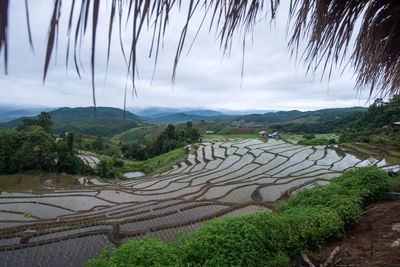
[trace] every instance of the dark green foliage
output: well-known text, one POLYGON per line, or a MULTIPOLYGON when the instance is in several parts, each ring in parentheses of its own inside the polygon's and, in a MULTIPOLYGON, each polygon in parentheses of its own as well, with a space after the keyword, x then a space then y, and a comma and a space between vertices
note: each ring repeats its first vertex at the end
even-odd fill
POLYGON ((2 130, 0 133, 0 173, 14 173, 19 171, 19 166, 20 164, 19 159, 22 155, 18 152, 17 154, 18 149, 22 146, 23 141, 23 137, 22 133, 14 130, 2 130))
POLYGON ((126 158, 137 159, 135 160, 142 161, 147 159, 152 156, 151 155, 151 146, 152 146, 151 142, 143 137, 140 137, 138 141, 130 144, 125 144, 121 146, 121 151, 126 158))
POLYGON ((46 132, 51 133, 52 133, 52 129, 53 121, 52 122, 50 113, 46 112, 41 112, 37 119, 38 121, 38 125, 42 127, 46 132))
POLYGON ((334 180, 329 185, 300 190, 283 205, 277 213, 260 213, 244 216, 211 221, 202 228, 190 234, 184 235, 178 243, 165 245, 157 241, 150 241, 146 238, 142 241, 130 242, 120 248, 115 249, 110 252, 104 252, 100 258, 90 261, 90 266, 120 266, 132 264, 139 266, 263 266, 287 266, 291 259, 297 258, 302 253, 320 248, 332 239, 340 237, 344 232, 345 228, 355 223, 361 211, 361 207, 364 203, 381 199, 384 191, 393 189, 393 180, 383 171, 375 167, 364 167, 349 171, 334 180), (153 251, 155 247, 159 247, 157 254, 153 251))
POLYGON ((313 134, 305 134, 303 137, 303 138, 308 140, 316 138, 315 137, 315 135, 313 134))
MULTIPOLYGON (((82 119, 90 119, 94 117, 93 111, 93 107, 85 107, 71 108, 65 107, 50 112, 51 115, 54 121, 60 123, 68 124, 72 121, 78 121, 82 119)), ((123 119, 123 110, 117 108, 107 107, 97 107, 96 110, 97 114, 97 118, 104 118, 123 119)), ((126 120, 137 121, 141 121, 141 119, 136 115, 128 111, 125 111, 126 120)))
POLYGON ((22 120, 22 124, 18 126, 17 130, 22 131, 26 130, 30 127, 35 125, 40 126, 48 133, 52 134, 52 128, 53 123, 51 119, 51 115, 47 112, 42 112, 35 118, 23 118, 22 120))
POLYGON ((296 133, 319 134, 323 134, 335 132, 342 132, 346 128, 353 122, 359 119, 365 112, 357 109, 352 110, 343 110, 343 112, 333 113, 328 113, 324 116, 319 117, 313 122, 309 122, 306 120, 301 123, 279 123, 270 125, 271 131, 286 132, 296 133))
POLYGON ((292 258, 296 257, 303 252, 320 248, 324 245, 332 238, 340 237, 342 235, 344 228, 344 223, 337 212, 333 209, 323 206, 300 206, 287 209, 286 211, 276 216, 276 219, 281 228, 281 239, 279 241, 284 246, 283 250, 292 258))
POLYGON ((137 121, 142 121, 139 117, 127 111, 126 114, 126 121, 123 120, 123 110, 115 108, 101 107, 97 107, 97 119, 94 119, 92 107, 88 107, 84 108, 62 108, 48 112, 50 113, 42 112, 39 116, 31 118, 22 118, 4 123, 0 124, 0 128, 14 129, 18 127, 18 129, 23 130, 32 125, 39 125, 46 129, 46 131, 52 127, 54 133, 59 134, 72 131, 83 134, 106 137, 111 137, 116 134, 120 133, 132 128, 137 127, 137 121), (50 115, 54 125, 49 124, 50 115))
POLYGON ((394 182, 386 172, 378 168, 372 167, 366 167, 362 168, 358 168, 350 170, 346 172, 341 176, 333 180, 335 184, 337 184, 349 190, 351 190, 353 195, 356 195, 361 198, 363 202, 375 201, 381 199, 384 195, 384 193, 391 190, 394 186, 394 182))
POLYGON ((136 142, 130 144, 126 144, 122 145, 121 150, 124 156, 128 158, 137 160, 142 161, 155 156, 160 155, 192 143, 198 142, 200 135, 197 129, 194 129, 192 123, 188 122, 182 130, 176 130, 175 126, 171 124, 166 127, 159 135, 155 140, 151 142, 143 137, 136 142))
POLYGON ((235 218, 229 218, 222 220, 215 220, 194 232, 183 238, 182 242, 178 245, 177 250, 182 261, 188 266, 281 266, 287 264, 289 260, 285 255, 279 255, 279 250, 264 237, 262 229, 254 222, 252 217, 237 217, 235 218))
POLYGON ((392 145, 400 147, 399 139, 400 141, 400 131, 393 132, 391 128, 393 122, 400 121, 400 96, 398 95, 393 97, 390 101, 386 102, 379 98, 374 101, 374 102, 363 115, 351 124, 348 127, 340 137, 340 142, 360 142, 371 143, 369 142, 392 145))
POLYGON ((102 137, 111 137, 115 135, 125 131, 129 129, 137 127, 137 122, 128 120, 124 121, 122 119, 112 118, 99 118, 95 119, 91 118, 86 119, 74 120, 68 123, 69 124, 56 122, 53 128, 55 133, 60 133, 72 131, 79 133, 84 134, 102 137))
POLYGON ((82 173, 86 173, 90 172, 89 168, 83 163, 81 159, 76 156, 75 145, 75 135, 72 131, 60 140, 56 141, 52 134, 51 128, 49 128, 52 124, 50 117, 47 113, 42 112, 37 120, 26 121, 19 129, 19 131, 11 130, 4 130, 0 131, 0 174, 9 174, 28 171, 29 170, 54 171, 72 173, 70 174, 82 173))
MULTIPOLYGON (((231 122, 253 122, 263 124, 268 124, 288 122, 296 120, 303 120, 306 122, 309 118, 313 118, 317 123, 322 123, 346 117, 360 111, 364 111, 366 108, 358 107, 354 107, 352 108, 343 108, 323 109, 314 111, 310 111, 302 112, 297 110, 287 111, 271 112, 263 114, 253 114, 249 115, 237 116, 229 120, 231 122)), ((312 125, 312 123, 304 123, 308 124, 312 125)))
POLYGON ((86 173, 90 172, 89 166, 86 166, 82 160, 76 156, 75 145, 75 136, 76 136, 74 132, 70 132, 62 139, 57 141, 55 144, 56 148, 56 158, 57 156, 56 165, 56 170, 59 172, 66 172, 72 174, 82 173, 86 173))
POLYGON ((31 126, 23 135, 24 140, 21 146, 17 152, 19 155, 20 161, 20 170, 39 169, 41 170, 50 171, 55 161, 55 140, 53 136, 47 132, 42 127, 38 126, 31 126))
POLYGON ((350 226, 356 221, 358 216, 361 211, 360 205, 362 201, 361 197, 348 190, 342 186, 334 183, 329 184, 331 185, 323 186, 317 185, 311 189, 307 189, 301 190, 296 194, 290 198, 286 204, 285 208, 300 207, 308 206, 317 207, 327 207, 337 212, 341 219, 345 224, 345 226, 350 226))
POLYGON ((142 267, 153 266, 161 267, 168 266, 176 266, 176 256, 171 247, 161 242, 147 238, 144 238, 136 242, 129 242, 121 246, 117 249, 104 249, 100 257, 89 261, 88 266, 102 266, 106 267, 111 266, 138 266, 142 267))
POLYGON ((98 152, 104 149, 104 140, 105 139, 97 137, 99 138, 97 138, 92 142, 92 146, 95 151, 98 152))
MULTIPOLYGON (((118 171, 117 167, 121 164, 121 162, 116 160, 115 158, 101 158, 95 169, 95 174, 101 177, 109 179, 117 178, 121 178, 122 174, 118 171)), ((122 166, 123 166, 123 162, 122 162, 122 166)))
POLYGON ((330 144, 335 143, 335 140, 333 139, 330 140, 326 139, 303 139, 305 140, 301 140, 296 144, 301 145, 311 146, 320 145, 326 145, 330 144))

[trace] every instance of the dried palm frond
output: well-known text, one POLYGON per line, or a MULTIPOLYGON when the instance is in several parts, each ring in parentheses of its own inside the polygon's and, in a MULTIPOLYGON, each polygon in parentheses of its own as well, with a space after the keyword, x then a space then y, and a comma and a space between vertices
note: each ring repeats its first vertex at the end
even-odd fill
MULTIPOLYGON (((346 56, 357 20, 363 16, 350 61, 357 72, 357 88, 370 87, 370 95, 376 91, 391 95, 399 93, 400 79, 399 64, 400 52, 400 1, 376 0, 291 0, 289 15, 293 24, 289 45, 296 54, 302 40, 306 40, 307 45, 303 53, 303 58, 309 65, 309 69, 314 71, 322 64, 323 71, 329 70, 329 77, 333 66, 340 64, 346 56)), ((203 20, 198 29, 202 28, 205 18, 209 19, 209 30, 216 29, 223 52, 229 50, 235 34, 251 32, 255 24, 270 13, 273 20, 280 0, 126 0, 111 0, 108 33, 107 66, 109 59, 114 20, 117 20, 121 49, 130 79, 135 91, 135 75, 137 67, 136 51, 143 26, 152 27, 153 33, 149 54, 157 65, 160 43, 165 33, 172 12, 186 8, 186 20, 181 31, 173 65, 172 80, 174 81, 179 60, 184 47, 190 22, 195 14, 204 9, 203 20), (129 49, 123 46, 121 28, 125 20, 132 30, 132 39, 129 49)), ((68 64, 70 39, 73 40, 74 61, 76 70, 80 77, 79 48, 87 30, 89 17, 92 16, 91 31, 91 71, 94 108, 96 105, 94 77, 95 73, 95 48, 100 0, 71 0, 71 9, 69 13, 68 35, 69 39, 66 54, 68 64), (77 19, 73 20, 75 14, 77 19)), ((54 6, 50 24, 43 79, 46 77, 52 53, 58 34, 62 0, 54 0, 54 6)), ((8 0, 2 0, 0 6, 0 52, 4 49, 4 63, 7 72, 7 59, 8 0)), ((29 16, 27 11, 28 26, 29 28, 29 16)))
POLYGON ((333 66, 341 64, 346 55, 356 25, 357 19, 361 20, 361 26, 356 36, 355 44, 350 59, 357 75, 357 82, 356 86, 359 90, 366 87, 370 88, 370 97, 374 91, 390 96, 400 93, 400 1, 381 0, 291 0, 290 16, 294 22, 293 32, 289 44, 296 53, 300 43, 304 38, 308 43, 303 54, 304 59, 314 71, 323 63, 323 72, 329 67, 329 77, 333 66))
MULTIPOLYGON (((225 52, 230 46, 234 33, 242 29, 247 33, 252 30, 258 18, 271 10, 273 18, 277 7, 279 0, 270 0, 270 9, 264 9, 264 1, 254 0, 232 1, 212 0, 208 1, 194 0, 187 1, 177 0, 112 0, 110 7, 109 27, 108 32, 107 65, 108 66, 114 19, 118 18, 118 27, 121 49, 127 68, 128 75, 131 79, 132 85, 135 91, 135 82, 137 45, 144 25, 154 28, 149 56, 154 55, 156 66, 161 41, 165 33, 170 17, 171 12, 175 9, 181 9, 183 5, 188 8, 186 12, 186 21, 181 31, 176 51, 173 68, 172 81, 175 80, 178 63, 186 41, 189 24, 194 14, 201 9, 205 10, 203 21, 211 11, 210 30, 214 28, 218 31, 221 46, 225 52), (132 29, 132 40, 129 50, 123 46, 121 29, 124 18, 132 29)), ((81 42, 84 38, 88 24, 89 17, 92 16, 91 33, 92 31, 91 67, 94 113, 96 117, 96 104, 94 79, 95 71, 95 52, 96 36, 100 0, 72 0, 67 31, 68 41, 66 56, 66 61, 68 66, 71 38, 73 38, 73 48, 75 68, 79 77, 81 72, 80 67, 79 50, 81 42), (76 2, 80 2, 80 8, 75 9, 76 2), (76 20, 72 19, 77 14, 76 20), (75 33, 72 37, 71 30, 75 33)), ((54 6, 50 24, 43 78, 45 81, 55 42, 58 37, 62 0, 54 0, 54 6)), ((4 14, 8 13, 7 7, 0 8, 4 14)), ((7 33, 4 31, 4 40, 7 40, 7 33)), ((126 104, 126 95, 125 93, 124 105, 126 104)), ((1 25, 0 30, 6 28, 1 25)), ((5 50, 8 48, 4 43, 5 50)), ((2 17, 6 22, 6 17, 2 17)))
POLYGON ((4 59, 4 66, 5 72, 7 75, 8 69, 8 15, 9 1, 5 0, 0 2, 0 53, 3 49, 4 59))

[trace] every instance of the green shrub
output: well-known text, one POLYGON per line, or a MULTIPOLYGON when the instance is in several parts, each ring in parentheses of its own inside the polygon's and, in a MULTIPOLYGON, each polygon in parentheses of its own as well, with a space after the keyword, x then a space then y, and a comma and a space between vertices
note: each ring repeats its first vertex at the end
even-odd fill
POLYGON ((95 169, 95 174, 101 177, 109 179, 118 178, 123 178, 121 173, 119 171, 115 166, 115 162, 114 159, 110 158, 100 158, 100 160, 95 169))
POLYGON ((304 137, 303 138, 308 140, 315 139, 315 135, 313 134, 306 134, 302 136, 304 137))
POLYGON ((322 247, 329 239, 339 237, 341 236, 344 230, 344 223, 339 215, 332 209, 323 206, 309 207, 306 206, 302 207, 293 207, 280 214, 280 216, 275 216, 286 226, 283 233, 284 240, 281 241, 285 244, 285 249, 293 259, 302 252, 322 247))
POLYGON ((384 171, 376 167, 363 167, 361 168, 357 168, 347 171, 342 175, 334 179, 333 178, 333 182, 349 190, 351 190, 353 195, 357 195, 365 202, 367 202, 379 200, 383 198, 385 192, 392 190, 394 183, 393 179, 384 171))
POLYGON ((309 146, 318 145, 327 145, 329 144, 329 140, 327 139, 303 139, 305 140, 301 140, 296 144, 309 146))
POLYGON ((157 266, 161 267, 166 266, 176 266, 177 258, 172 248, 169 246, 159 241, 147 238, 144 238, 139 241, 130 241, 121 246, 116 249, 103 249, 101 256, 88 262, 88 266, 108 267, 111 266, 117 267, 118 266, 140 266, 144 267, 151 266, 157 266))
POLYGON ((289 262, 289 258, 274 243, 274 239, 267 239, 263 236, 263 232, 259 226, 252 220, 255 216, 243 217, 229 218, 222 220, 214 220, 192 233, 184 237, 178 247, 182 261, 187 266, 284 266, 289 262))
POLYGON ((332 210, 336 211, 347 227, 351 225, 357 220, 358 215, 361 211, 360 205, 362 201, 361 197, 353 194, 348 190, 337 184, 333 183, 325 186, 317 185, 316 184, 313 188, 301 190, 291 197, 288 201, 286 205, 286 209, 291 208, 298 206, 315 206, 331 208, 332 210))

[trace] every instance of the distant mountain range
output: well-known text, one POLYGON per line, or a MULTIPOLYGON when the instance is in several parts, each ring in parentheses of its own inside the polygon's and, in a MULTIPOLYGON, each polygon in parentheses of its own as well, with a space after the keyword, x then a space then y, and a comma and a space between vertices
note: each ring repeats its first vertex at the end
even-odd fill
MULTIPOLYGON (((228 125, 248 127, 258 127, 265 126, 276 123, 317 123, 329 121, 344 117, 351 113, 368 110, 362 107, 324 109, 315 111, 308 111, 304 112, 296 110, 288 111, 270 112, 263 114, 237 115, 227 115, 221 112, 212 110, 189 110, 185 112, 170 113, 175 109, 156 108, 152 108, 146 111, 142 111, 141 117, 129 111, 126 111, 126 121, 123 121, 123 110, 117 108, 105 107, 97 107, 97 120, 93 116, 93 107, 87 107, 71 108, 65 107, 50 111, 50 114, 54 123, 53 129, 55 133, 60 133, 72 130, 79 133, 86 134, 109 137, 136 127, 145 121, 160 124, 175 124, 184 123, 188 121, 196 122, 205 121, 221 122, 228 125), (147 116, 142 115, 147 114, 147 116)), ((26 116, 3 123, 0 123, 0 128, 14 128, 18 127, 26 116)), ((5 114, 11 114, 10 110, 5 114)), ((18 114, 17 111, 12 114, 18 114)), ((33 108, 30 112, 34 112, 33 108)), ((40 112, 36 112, 35 116, 40 112)))
POLYGON ((41 107, 36 107, 28 108, 13 106, 0 106, 0 122, 5 122, 16 119, 22 117, 30 117, 35 116, 39 114, 43 111, 50 111, 54 109, 55 108, 41 107))
POLYGON ((262 114, 270 112, 277 112, 274 110, 226 110, 228 109, 215 110, 196 108, 177 108, 159 107, 137 108, 132 107, 127 109, 140 116, 150 118, 157 118, 179 113, 184 113, 188 115, 206 116, 208 117, 212 116, 229 115, 237 115, 258 114, 262 114))

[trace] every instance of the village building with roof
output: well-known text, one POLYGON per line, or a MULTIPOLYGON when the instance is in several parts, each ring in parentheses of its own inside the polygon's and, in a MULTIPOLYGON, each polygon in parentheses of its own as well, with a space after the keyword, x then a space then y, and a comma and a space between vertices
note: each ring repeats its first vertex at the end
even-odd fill
POLYGON ((281 138, 281 137, 280 133, 276 132, 269 134, 265 131, 261 131, 258 133, 260 138, 265 138, 269 137, 272 138, 277 138, 277 139, 281 138))
POLYGON ((264 138, 268 137, 268 133, 265 131, 261 131, 258 133, 260 138, 264 138))

